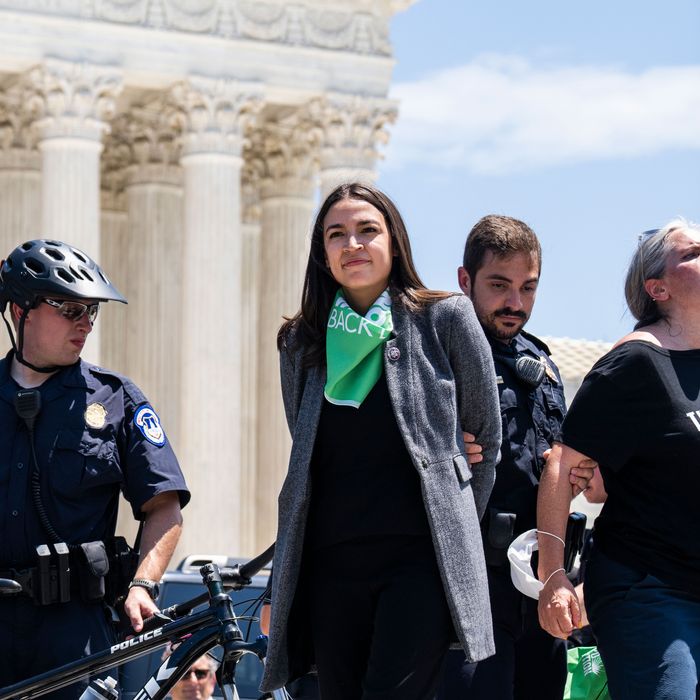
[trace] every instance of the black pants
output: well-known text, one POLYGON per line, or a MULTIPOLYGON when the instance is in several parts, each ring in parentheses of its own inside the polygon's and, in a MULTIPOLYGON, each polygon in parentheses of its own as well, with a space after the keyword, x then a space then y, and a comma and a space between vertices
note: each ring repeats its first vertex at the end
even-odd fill
MULTIPOLYGON (((0 601, 0 687, 7 686, 109 647, 114 641, 114 633, 106 618, 103 603, 86 604, 79 600, 36 607, 28 597, 14 597, 0 601)), ((76 700, 87 686, 88 680, 87 679, 42 697, 52 700, 76 700)), ((113 669, 100 677, 111 674, 116 677, 117 671, 113 669)))
POLYGON ((312 557, 309 600, 313 645, 321 696, 325 700, 426 700, 434 697, 452 629, 450 617, 430 537, 396 537, 340 544, 316 553, 312 557))
POLYGON ((566 642, 553 637, 540 628, 537 612, 537 601, 522 595, 512 585, 509 570, 489 568, 488 572, 496 651, 495 655, 477 663, 466 663, 463 651, 450 651, 445 666, 445 671, 438 696, 440 700, 561 700, 566 679, 566 642))

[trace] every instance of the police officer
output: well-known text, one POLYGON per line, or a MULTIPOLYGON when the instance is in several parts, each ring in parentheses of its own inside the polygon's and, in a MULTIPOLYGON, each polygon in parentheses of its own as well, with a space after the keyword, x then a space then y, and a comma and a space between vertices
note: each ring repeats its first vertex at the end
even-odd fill
MULTIPOLYGON (((142 521, 140 558, 123 607, 135 631, 141 631, 143 618, 153 614, 158 583, 169 561, 182 529, 181 507, 190 499, 183 475, 156 413, 138 388, 127 378, 79 359, 81 352, 98 314, 100 303, 110 301, 127 302, 90 257, 68 244, 48 240, 32 240, 17 247, 0 266, 0 309, 14 347, 0 363, 0 578, 13 578, 22 584, 22 594, 0 600, 0 686, 5 686, 110 646, 115 639, 104 596, 116 522, 120 489, 128 500, 136 518, 142 521)), ((88 680, 52 694, 51 698, 77 698, 88 680)))
MULTIPOLYGON (((522 330, 533 309, 541 268, 541 249, 537 237, 525 223, 511 217, 490 215, 483 218, 474 226, 467 239, 462 267, 458 271, 459 287, 471 298, 492 350, 500 397, 503 439, 495 483, 482 525, 497 654, 479 663, 466 663, 462 652, 450 652, 439 698, 443 700, 484 699, 561 700, 566 676, 566 646, 564 641, 553 638, 540 628, 537 613, 537 602, 519 593, 512 584, 507 557, 508 544, 519 534, 536 526, 536 504, 538 481, 545 462, 545 454, 558 435, 566 410, 561 378, 545 343, 522 330)), ((591 468, 574 470, 580 481, 576 491, 585 486, 592 473, 591 468)))

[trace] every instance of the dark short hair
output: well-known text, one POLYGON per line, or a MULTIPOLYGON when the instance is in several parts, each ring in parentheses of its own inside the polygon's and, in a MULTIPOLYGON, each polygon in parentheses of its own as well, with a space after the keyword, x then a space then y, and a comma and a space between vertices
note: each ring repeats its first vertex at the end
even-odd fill
POLYGON ((465 246, 463 258, 463 265, 472 281, 478 271, 482 266, 487 252, 492 252, 496 257, 505 258, 518 253, 523 253, 532 257, 537 263, 539 274, 542 259, 541 246, 535 234, 529 226, 522 221, 511 217, 500 215, 487 215, 478 221, 469 233, 465 246))

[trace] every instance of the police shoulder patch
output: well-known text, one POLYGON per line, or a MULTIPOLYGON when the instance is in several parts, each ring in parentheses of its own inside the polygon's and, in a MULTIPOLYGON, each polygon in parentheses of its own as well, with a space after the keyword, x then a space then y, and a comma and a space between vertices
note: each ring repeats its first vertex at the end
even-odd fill
POLYGON ((148 441, 157 446, 163 446, 166 440, 164 431, 162 427, 158 416, 150 405, 142 405, 136 412, 134 416, 134 423, 148 441))

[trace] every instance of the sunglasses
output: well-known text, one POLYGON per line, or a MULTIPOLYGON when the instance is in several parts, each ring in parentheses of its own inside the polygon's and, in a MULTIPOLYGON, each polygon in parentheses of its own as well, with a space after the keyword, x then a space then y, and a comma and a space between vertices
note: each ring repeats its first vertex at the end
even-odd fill
POLYGON ((92 326, 98 314, 99 308, 99 303, 96 303, 88 305, 72 301, 60 301, 46 298, 41 301, 54 308, 65 318, 70 321, 75 322, 79 320, 87 313, 88 319, 92 326))
POLYGON ((199 681, 203 680, 210 676, 211 671, 206 669, 190 669, 183 678, 184 679, 188 678, 190 674, 194 673, 195 677, 199 681))

